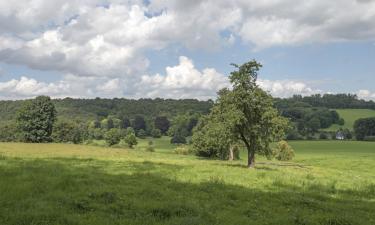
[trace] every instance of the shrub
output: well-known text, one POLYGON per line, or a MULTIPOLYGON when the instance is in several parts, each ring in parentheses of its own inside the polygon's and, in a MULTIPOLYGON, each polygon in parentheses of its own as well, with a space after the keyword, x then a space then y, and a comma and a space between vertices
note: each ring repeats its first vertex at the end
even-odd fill
POLYGON ((191 154, 191 151, 189 147, 185 145, 181 145, 181 146, 176 147, 173 152, 176 154, 185 155, 191 154))
POLYGON ((160 138, 162 135, 161 131, 158 129, 153 129, 151 132, 152 137, 155 138, 160 138))
POLYGON ((105 136, 105 140, 109 146, 111 146, 119 143, 121 139, 121 134, 119 130, 120 129, 114 128, 110 129, 110 130, 106 132, 105 136))
POLYGON ((144 139, 142 138, 146 138, 147 135, 145 130, 141 129, 140 129, 137 134, 138 137, 144 139))
POLYGON ((148 146, 146 147, 146 151, 151 152, 155 152, 154 145, 153 147, 153 142, 151 139, 148 143, 148 146))
POLYGON ((137 139, 134 133, 133 132, 130 132, 126 135, 125 140, 125 141, 130 148, 133 148, 133 146, 138 144, 137 139))
POLYGON ((278 160, 281 161, 286 161, 293 160, 291 159, 295 156, 294 151, 290 145, 285 141, 280 141, 277 145, 273 152, 274 157, 278 160))
POLYGON ((179 133, 177 133, 172 137, 171 142, 173 144, 186 144, 187 142, 186 143, 186 138, 182 135, 179 133))
POLYGON ((76 123, 68 121, 59 121, 54 125, 53 130, 52 137, 55 142, 66 143, 73 143, 75 144, 82 143, 83 139, 83 135, 84 131, 76 123))
POLYGON ((366 136, 363 140, 365 141, 374 142, 375 142, 375 136, 366 136))
POLYGON ((328 135, 325 133, 320 133, 319 138, 319 139, 324 140, 328 139, 328 135))

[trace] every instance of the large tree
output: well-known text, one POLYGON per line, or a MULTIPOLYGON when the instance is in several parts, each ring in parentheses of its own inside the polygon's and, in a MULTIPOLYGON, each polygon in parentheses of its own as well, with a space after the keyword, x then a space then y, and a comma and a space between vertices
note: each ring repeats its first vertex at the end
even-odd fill
POLYGON ((17 122, 18 128, 21 133, 22 139, 27 142, 34 142, 38 143, 43 142, 48 142, 52 141, 51 135, 53 129, 53 125, 56 119, 56 112, 55 107, 51 100, 49 96, 40 96, 34 99, 26 101, 18 112, 17 117, 17 122))
POLYGON ((273 106, 273 100, 271 96, 256 85, 257 75, 261 65, 255 61, 251 61, 239 66, 235 64, 236 70, 229 77, 232 87, 231 89, 223 89, 218 94, 218 98, 208 118, 212 122, 207 122, 208 126, 202 128, 202 130, 207 129, 203 132, 216 131, 221 136, 220 141, 225 143, 228 147, 237 141, 242 141, 248 152, 248 167, 251 168, 255 166, 255 153, 264 155, 268 157, 272 156, 272 151, 270 147, 270 143, 281 138, 284 134, 284 130, 287 126, 288 122, 285 118, 281 117, 278 112, 273 106), (214 124, 218 124, 215 129, 211 128, 214 124), (218 131, 221 127, 222 132, 218 131))

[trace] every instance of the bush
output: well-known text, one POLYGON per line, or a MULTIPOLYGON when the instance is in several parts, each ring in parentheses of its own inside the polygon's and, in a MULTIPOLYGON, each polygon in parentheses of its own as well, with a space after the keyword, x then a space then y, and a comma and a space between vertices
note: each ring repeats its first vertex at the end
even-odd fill
POLYGON ((121 134, 119 130, 120 129, 114 128, 110 129, 110 130, 106 132, 105 136, 105 140, 109 146, 115 145, 119 143, 121 139, 121 134))
POLYGON ((138 144, 137 139, 134 133, 133 132, 129 132, 126 136, 125 139, 126 144, 127 142, 128 147, 133 148, 133 146, 138 144))
POLYGON ((362 140, 370 142, 375 142, 375 136, 367 136, 362 140))
POLYGON ((171 142, 173 144, 185 144, 187 143, 186 138, 182 135, 178 133, 177 133, 172 137, 171 142))
POLYGON ((138 137, 143 139, 146 138, 147 135, 145 130, 141 129, 140 129, 137 134, 138 137))
POLYGON ((290 145, 285 141, 280 141, 277 145, 275 149, 273 150, 273 154, 276 159, 280 161, 287 161, 292 160, 294 156, 295 156, 294 151, 290 145))
POLYGON ((185 145, 181 145, 181 146, 176 147, 173 152, 176 154, 184 155, 188 155, 191 154, 191 151, 189 147, 185 145))
POLYGON ((319 138, 319 139, 323 140, 327 140, 328 139, 328 135, 325 133, 320 133, 319 138))
POLYGON ((59 121, 54 125, 53 130, 52 137, 55 142, 66 143, 73 143, 75 144, 82 143, 83 139, 83 133, 85 133, 81 127, 75 123, 68 121, 59 121))
POLYGON ((154 138, 160 138, 162 135, 161 131, 158 129, 153 129, 151 132, 151 136, 154 138))
POLYGON ((154 146, 153 145, 153 141, 150 140, 148 143, 148 146, 146 147, 146 151, 151 152, 155 152, 154 146))

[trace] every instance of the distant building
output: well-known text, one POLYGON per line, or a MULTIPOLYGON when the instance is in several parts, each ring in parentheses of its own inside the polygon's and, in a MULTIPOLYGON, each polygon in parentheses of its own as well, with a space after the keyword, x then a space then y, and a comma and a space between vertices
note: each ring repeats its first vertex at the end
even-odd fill
POLYGON ((345 138, 345 136, 343 132, 342 131, 338 131, 336 134, 336 140, 344 140, 345 138))

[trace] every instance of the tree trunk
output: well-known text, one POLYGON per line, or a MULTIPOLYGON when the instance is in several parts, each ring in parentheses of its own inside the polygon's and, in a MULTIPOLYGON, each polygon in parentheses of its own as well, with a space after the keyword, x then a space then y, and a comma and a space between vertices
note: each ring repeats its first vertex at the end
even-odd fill
POLYGON ((235 160, 234 159, 234 155, 233 148, 234 150, 233 146, 230 146, 229 149, 229 156, 228 160, 231 161, 235 160))
POLYGON ((255 166, 255 151, 249 150, 248 151, 248 163, 247 167, 250 168, 254 168, 255 166))

